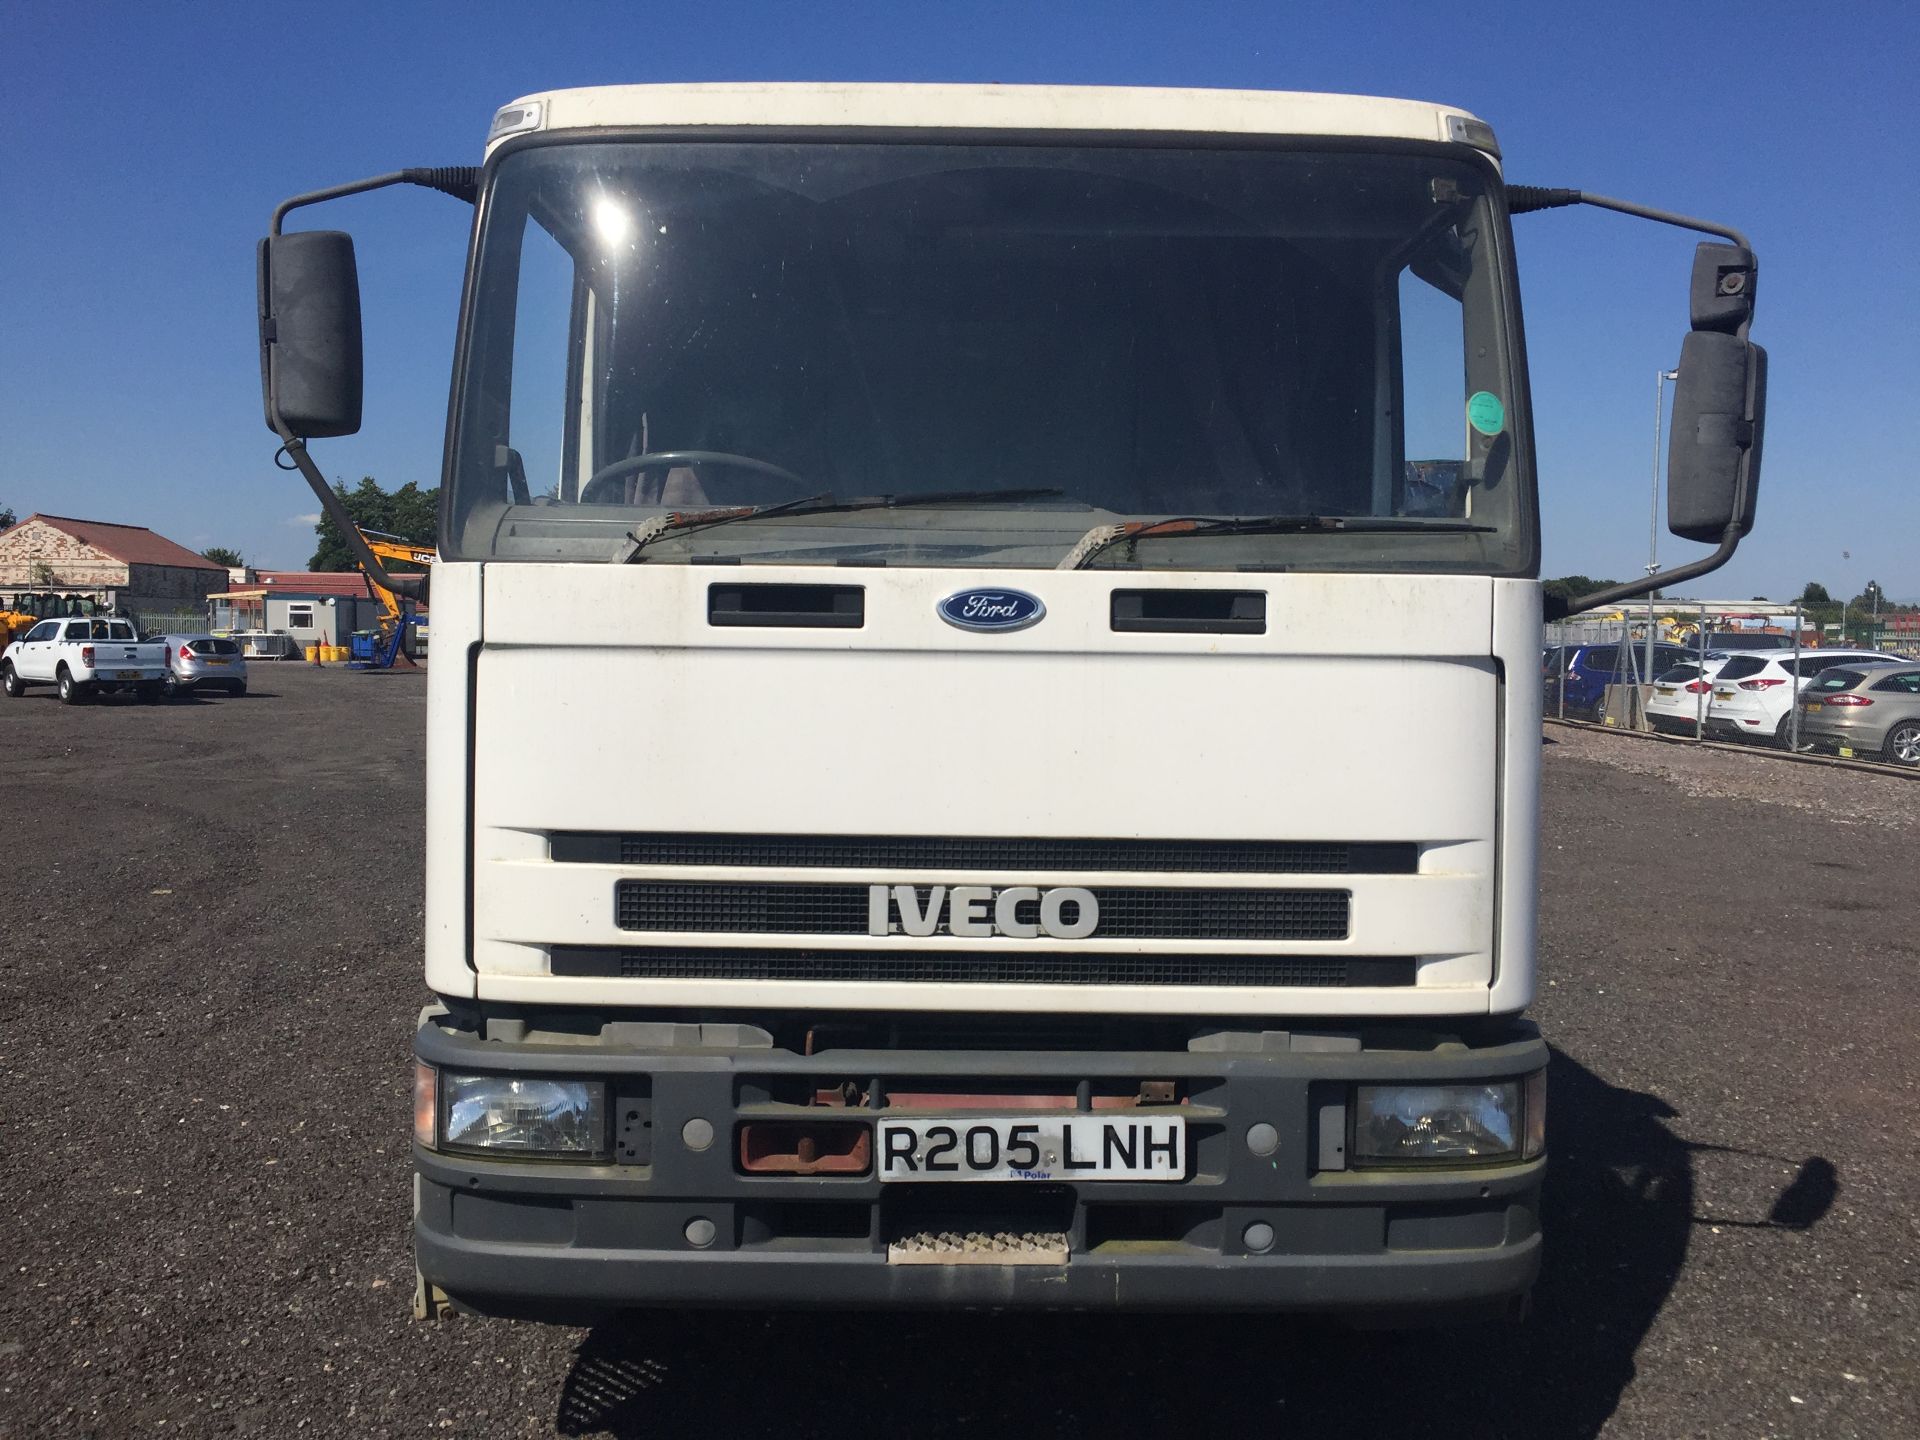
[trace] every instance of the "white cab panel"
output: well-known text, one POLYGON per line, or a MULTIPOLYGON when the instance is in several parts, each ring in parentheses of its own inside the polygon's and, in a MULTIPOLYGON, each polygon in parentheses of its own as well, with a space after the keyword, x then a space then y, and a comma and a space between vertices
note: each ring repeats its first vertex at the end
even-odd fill
MULTIPOLYGON (((1483 577, 1285 575, 494 564, 485 568, 487 639, 474 668, 474 962, 481 997, 587 1004, 730 1005, 1330 1015, 1475 1013, 1489 1009, 1496 913, 1509 948, 1499 964, 1502 997, 1531 990, 1532 889, 1497 897, 1498 846, 1524 829, 1530 863, 1534 749, 1503 788, 1496 744, 1538 706, 1532 684, 1502 686, 1492 654, 1494 584, 1483 577), (1085 950, 1409 956, 1419 960, 1418 984, 1381 989, 768 982, 560 977, 544 974, 546 945, 739 945, 743 936, 622 931, 614 925, 613 886, 621 878, 706 881, 1146 884, 1232 888, 1344 888, 1354 897, 1345 940, 1085 940, 1085 950), (547 860, 546 836, 555 831, 1411 842, 1422 850, 1416 875, 913 872, 564 865, 547 860), (1108 607, 1115 587, 1264 589, 1269 623, 1265 635, 1114 633, 1108 607), (707 587, 748 582, 861 585, 866 621, 858 630, 711 627, 707 587), (960 632, 935 617, 936 601, 974 583, 1019 587, 1044 599, 1048 616, 1029 629, 997 636, 960 632)), ((429 852, 430 984, 454 994, 448 910, 457 884, 445 838, 429 852)), ((1520 584, 1509 598, 1533 609, 1500 625, 1530 668, 1537 648, 1537 590, 1520 584)), ((430 787, 440 797, 452 781, 436 761, 465 744, 452 715, 435 708, 430 787)), ((435 642, 455 641, 458 616, 446 615, 436 575, 435 642)), ((754 945, 806 949, 818 935, 752 935, 754 945)), ((902 944, 860 936, 834 940, 837 949, 902 944)), ((443 832, 465 797, 430 812, 443 832)), ((465 665, 433 697, 465 691, 465 665)))
POLYGON ((474 987, 467 910, 470 819, 468 782, 471 703, 469 653, 481 631, 481 565, 441 562, 432 568, 432 651, 428 666, 425 871, 425 973, 428 986, 441 995, 472 996, 474 987))

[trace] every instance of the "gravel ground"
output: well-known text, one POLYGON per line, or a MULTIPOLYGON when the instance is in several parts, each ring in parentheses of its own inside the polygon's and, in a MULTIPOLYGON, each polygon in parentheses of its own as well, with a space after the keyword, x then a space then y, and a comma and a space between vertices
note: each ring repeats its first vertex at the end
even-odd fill
POLYGON ((1736 748, 1705 747, 1584 726, 1548 725, 1546 734, 1561 758, 1597 762, 1670 785, 1691 798, 1711 799, 1732 798, 1812 812, 1837 824, 1911 831, 1920 820, 1920 778, 1890 766, 1878 773, 1840 764, 1790 757, 1757 745, 1741 745, 1736 748))
POLYGON ((13 862, 0 941, 0 1162, 6 1209, 0 1300, 0 1435, 714 1435, 1352 1433, 1383 1436, 1889 1436, 1920 1433, 1920 1164, 1913 1139, 1920 902, 1913 879, 1920 786, 1552 729, 1546 743, 1542 1022, 1555 1045, 1548 1258, 1533 1320, 1523 1330, 1370 1337, 1305 1323, 1062 1316, 654 1316, 585 1333, 460 1319, 423 1326, 409 1322, 407 1058, 419 986, 422 677, 259 667, 245 700, 63 710, 44 692, 0 705, 13 862))

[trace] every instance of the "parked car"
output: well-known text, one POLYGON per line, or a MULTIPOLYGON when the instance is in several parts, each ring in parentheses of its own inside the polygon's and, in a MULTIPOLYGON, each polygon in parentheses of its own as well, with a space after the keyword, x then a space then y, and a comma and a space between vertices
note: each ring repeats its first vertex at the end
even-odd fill
POLYGON ((0 687, 8 696, 19 697, 33 684, 55 684, 62 704, 77 704, 96 694, 134 693, 143 701, 159 701, 166 669, 163 645, 140 642, 131 620, 97 616, 45 620, 11 643, 0 657, 0 687))
POLYGON ((206 689, 220 689, 233 696, 245 695, 247 688, 247 668, 241 645, 236 640, 204 634, 171 634, 164 637, 167 672, 163 682, 166 695, 172 698, 206 689))
POLYGON ((1791 713, 1800 687, 1824 670, 1837 665, 1879 662, 1898 659, 1872 651, 1834 648, 1801 652, 1797 661, 1792 653, 1752 653, 1736 657, 1714 677, 1705 723, 1709 736, 1758 740, 1785 748, 1789 745, 1791 713))
POLYGON ((1566 713, 1584 718, 1598 717, 1608 685, 1644 682, 1688 661, 1688 652, 1675 645, 1659 643, 1654 646, 1652 667, 1648 669, 1644 644, 1604 643, 1561 647, 1558 652, 1548 652, 1543 662, 1544 702, 1548 716, 1559 713, 1563 686, 1566 713))
POLYGON ((1724 652, 1709 651, 1703 661, 1698 656, 1657 676, 1645 708, 1649 727, 1662 733, 1693 736, 1699 731, 1714 677, 1735 657, 1724 652))
POLYGON ((1920 664, 1897 660, 1889 664, 1851 665, 1826 669, 1810 680, 1801 695, 1801 739, 1814 748, 1829 750, 1848 749, 1857 754, 1879 754, 1885 761, 1910 767, 1920 766, 1920 664))

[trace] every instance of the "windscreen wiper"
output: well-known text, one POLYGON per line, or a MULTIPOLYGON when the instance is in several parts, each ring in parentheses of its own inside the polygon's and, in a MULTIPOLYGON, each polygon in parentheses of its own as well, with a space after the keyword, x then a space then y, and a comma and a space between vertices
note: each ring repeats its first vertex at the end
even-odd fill
POLYGON ((1248 517, 1181 516, 1155 521, 1135 521, 1096 527, 1088 532, 1055 568, 1065 570, 1086 568, 1095 557, 1114 546, 1142 539, 1177 535, 1197 537, 1292 533, 1349 534, 1434 531, 1491 533, 1495 527, 1464 520, 1401 517, 1357 517, 1278 514, 1248 517))
POLYGON ((627 534, 633 548, 620 558, 623 563, 634 563, 648 546, 667 535, 690 532, 738 521, 782 515, 806 515, 1000 501, 1015 502, 1060 497, 1065 492, 1056 488, 1005 488, 862 497, 837 501, 827 492, 775 504, 669 513, 646 522, 627 534))

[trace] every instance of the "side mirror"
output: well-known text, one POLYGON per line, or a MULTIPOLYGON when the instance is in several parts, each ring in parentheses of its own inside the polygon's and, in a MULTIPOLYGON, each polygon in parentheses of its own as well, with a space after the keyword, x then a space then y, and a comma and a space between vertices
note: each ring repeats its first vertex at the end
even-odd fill
POLYGON ((1692 329, 1683 342, 1675 387, 1668 471, 1669 530, 1682 538, 1718 545, 1732 526, 1742 538, 1753 528, 1762 449, 1767 371, 1767 353, 1744 337, 1753 310, 1754 262, 1751 252, 1736 246, 1704 244, 1697 247, 1691 298, 1692 329))
POLYGON ((260 242, 258 257, 259 323, 264 404, 268 428, 304 438, 349 435, 360 429, 363 391, 362 331, 356 266, 351 236, 339 231, 304 231, 271 236, 260 242))

